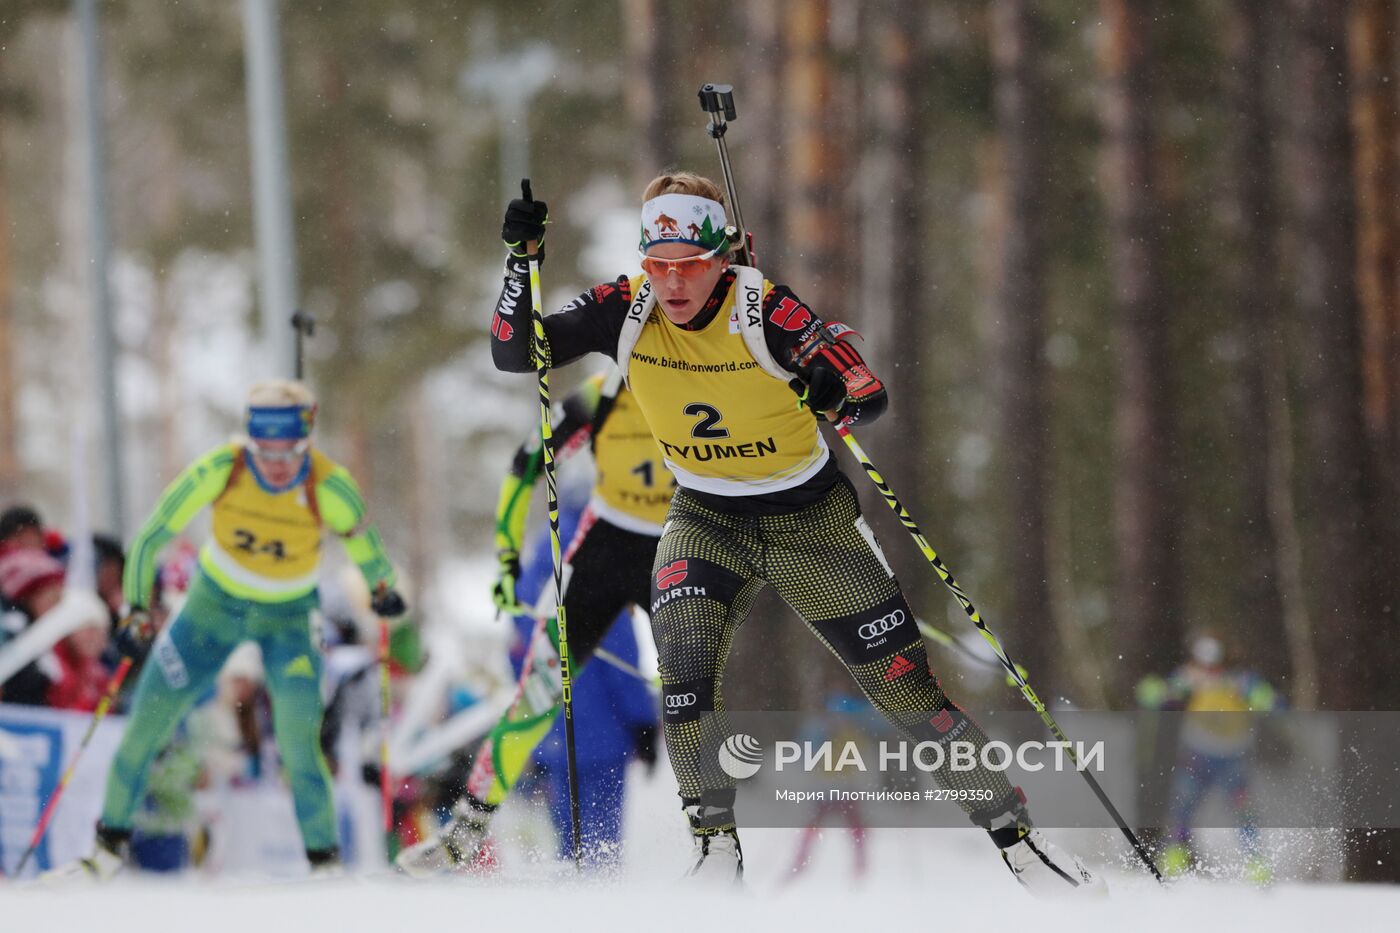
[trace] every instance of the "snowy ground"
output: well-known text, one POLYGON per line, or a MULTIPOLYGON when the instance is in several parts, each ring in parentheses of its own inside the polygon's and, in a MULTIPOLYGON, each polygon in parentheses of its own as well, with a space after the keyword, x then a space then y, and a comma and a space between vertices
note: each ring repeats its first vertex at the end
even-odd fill
MULTIPOLYGON (((6 930, 101 930, 105 933, 193 929, 213 933, 244 933, 261 928, 302 933, 451 928, 485 931, 556 929, 560 931, 691 929, 784 929, 853 931, 893 925, 951 931, 1014 928, 1030 931, 1155 930, 1292 930, 1336 928, 1393 914, 1400 905, 1400 889, 1288 884, 1264 892, 1233 885, 1182 885, 1169 892, 1155 891, 1152 882, 1115 877, 1113 898, 1100 903, 1038 903, 1017 891, 992 858, 964 858, 965 846, 930 843, 920 870, 880 857, 873 878, 853 885, 836 872, 822 870, 788 886, 774 885, 771 871, 757 870, 743 892, 699 890, 676 883, 672 863, 654 865, 647 876, 592 883, 567 880, 413 883, 396 878, 347 879, 317 883, 158 882, 123 880, 101 888, 50 890, 12 885, 0 891, 0 917, 6 930)), ((753 833, 749 858, 761 858, 775 840, 753 833)))
MULTIPOLYGON (((845 831, 827 830, 807 871, 795 877, 788 874, 797 842, 797 831, 747 829, 743 834, 748 874, 743 891, 700 889, 680 882, 689 849, 671 778, 664 766, 637 784, 628 804, 627 863, 617 876, 581 879, 551 858, 552 833, 536 807, 523 800, 507 803, 496 824, 503 841, 501 873, 489 879, 451 879, 429 883, 382 875, 312 882, 245 878, 184 878, 167 882, 123 875, 103 887, 84 884, 60 888, 0 882, 0 929, 152 933, 164 930, 242 933, 263 929, 307 933, 435 929, 445 925, 475 933, 515 930, 599 931, 721 929, 852 931, 896 925, 953 933, 1002 927, 1041 933, 1052 931, 1283 930, 1333 928, 1357 920, 1366 929, 1400 910, 1400 888, 1350 886, 1305 879, 1334 877, 1336 866, 1322 836, 1296 838, 1280 858, 1286 880, 1265 891, 1234 881, 1187 880, 1165 890, 1123 861, 1126 848, 1111 832, 1054 832, 1053 837, 1084 855, 1110 879, 1111 897, 1103 902, 1037 902, 1018 889, 979 830, 886 830, 871 832, 869 873, 862 881, 851 878, 851 843, 845 831)), ((1228 875, 1233 843, 1227 835, 1217 845, 1228 875)))

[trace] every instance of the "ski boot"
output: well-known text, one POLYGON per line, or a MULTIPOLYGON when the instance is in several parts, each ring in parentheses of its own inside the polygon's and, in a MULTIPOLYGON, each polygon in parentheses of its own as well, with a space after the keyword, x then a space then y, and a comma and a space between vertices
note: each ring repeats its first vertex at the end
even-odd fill
POLYGON ((1002 850, 1002 858, 1018 881, 1032 893, 1038 896, 1060 896, 1072 893, 1106 894, 1106 885, 1083 865, 1077 857, 1067 854, 1048 841, 1039 830, 1033 828, 1010 846, 1002 850))
POLYGON ((491 811, 480 807, 472 801, 463 799, 454 806, 452 818, 434 835, 401 851, 395 859, 396 866, 407 875, 417 878, 426 878, 456 871, 486 871, 495 863, 486 841, 491 811))
POLYGON ((743 856, 737 833, 733 804, 735 792, 731 789, 705 792, 701 797, 683 799, 683 806, 694 840, 691 866, 685 876, 717 884, 740 885, 743 877, 743 856))
POLYGON ((1089 870, 1078 858, 1061 850, 1049 841, 1030 822, 1023 795, 1017 787, 1016 800, 1011 809, 992 819, 986 827, 993 841, 1001 851, 1002 859, 1018 882, 1034 895, 1045 897, 1084 895, 1104 896, 1107 892, 1106 884, 1089 870))
POLYGON ((340 857, 338 848, 333 847, 328 849, 306 850, 306 855, 310 868, 310 876, 317 880, 342 877, 345 873, 340 857))
POLYGON ((731 829, 695 835, 691 866, 685 875, 710 883, 740 885, 743 877, 743 859, 742 850, 736 830, 731 829))
POLYGON ((124 865, 131 834, 130 830, 117 830, 104 827, 99 824, 92 853, 88 856, 47 871, 40 876, 41 882, 90 881, 106 881, 115 875, 124 865))

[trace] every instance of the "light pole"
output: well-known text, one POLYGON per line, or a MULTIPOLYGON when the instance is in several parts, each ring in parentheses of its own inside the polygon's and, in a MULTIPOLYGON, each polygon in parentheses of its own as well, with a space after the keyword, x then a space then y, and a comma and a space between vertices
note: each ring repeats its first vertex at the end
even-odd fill
POLYGON ((291 377, 299 374, 296 353, 297 330, 291 325, 297 302, 297 264, 288 163, 279 26, 279 0, 243 0, 244 24, 247 64, 246 71, 252 153, 256 247, 258 256, 262 343, 268 364, 262 370, 272 376, 291 377))
POLYGON ((464 94, 482 96, 490 100, 496 113, 500 133, 499 152, 499 193, 504 204, 517 189, 521 179, 529 176, 530 136, 528 115, 531 100, 553 81, 556 59, 550 48, 542 43, 530 43, 514 53, 485 58, 463 68, 459 75, 458 87, 464 94))
POLYGON ((106 142, 104 85, 96 0, 75 0, 74 11, 80 38, 86 126, 87 214, 89 286, 92 292, 95 349, 105 435, 107 494, 110 526, 113 534, 124 540, 124 463, 116 369, 118 348, 115 339, 110 288, 110 240, 106 167, 106 142))

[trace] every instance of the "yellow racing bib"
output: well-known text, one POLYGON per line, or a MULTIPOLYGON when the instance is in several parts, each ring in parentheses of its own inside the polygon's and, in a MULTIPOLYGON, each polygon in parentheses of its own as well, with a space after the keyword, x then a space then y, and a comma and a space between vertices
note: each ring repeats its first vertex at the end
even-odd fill
POLYGON ((311 481, 301 482, 283 492, 270 492, 261 486, 251 467, 236 468, 226 489, 212 505, 213 536, 202 555, 205 568, 235 591, 253 589, 265 593, 305 593, 316 586, 321 549, 322 529, 316 513, 306 499, 314 488, 314 482, 334 470, 334 464, 313 448, 311 455, 311 481))
MULTIPOLYGON (((682 487, 718 495, 741 496, 779 491, 800 485, 821 470, 829 451, 812 415, 798 409, 794 394, 785 383, 764 372, 746 346, 734 310, 736 288, 731 288, 721 309, 705 328, 693 332, 672 324, 658 308, 652 310, 640 332, 628 365, 629 383, 668 467, 682 487)), ((643 279, 633 280, 634 295, 643 279)), ((764 295, 773 286, 763 282, 764 295)))
POLYGON ((662 455, 634 395, 623 386, 619 391, 594 445, 596 476, 593 505, 595 511, 615 525, 641 533, 658 534, 669 507, 675 482, 668 472, 662 455))

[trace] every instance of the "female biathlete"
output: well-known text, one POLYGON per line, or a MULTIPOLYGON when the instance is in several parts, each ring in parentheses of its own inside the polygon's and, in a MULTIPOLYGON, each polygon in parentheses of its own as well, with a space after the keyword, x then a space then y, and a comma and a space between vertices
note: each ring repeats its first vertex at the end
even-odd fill
MULTIPOLYGON (((718 748, 728 734, 718 687, 733 636, 763 585, 772 585, 851 673, 869 700, 913 741, 986 743, 985 734, 944 693, 930 669, 915 617, 859 508, 855 494, 809 412, 860 425, 874 421, 887 407, 886 390, 843 336, 849 329, 824 322, 786 287, 769 283, 757 270, 732 264, 728 252, 732 238, 718 186, 701 176, 676 171, 653 179, 644 193, 641 220, 642 275, 598 285, 544 320, 546 365, 559 367, 596 351, 617 361, 677 483, 653 568, 651 616, 663 686, 665 740, 694 838, 693 875, 741 878, 742 854, 736 829, 734 781, 718 766, 718 748), (793 404, 796 391, 810 412, 793 404)), ((1030 888, 1097 888, 1101 883, 1080 861, 1050 844, 1030 822, 1023 795, 1002 774, 981 767, 970 771, 939 770, 935 777, 956 794, 972 822, 987 830, 1015 877, 1030 888)), ((510 252, 492 326, 494 363, 505 372, 535 370, 526 243, 542 241, 547 213, 542 202, 517 200, 508 207, 502 233, 510 252)))
POLYGON ((212 534, 200 553, 198 571, 179 616, 156 637, 141 673, 124 733, 110 770, 92 855, 55 870, 54 875, 108 877, 121 869, 131 835, 133 814, 144 795, 148 769, 187 712, 208 693, 225 661, 241 642, 258 643, 273 708, 274 729, 308 860, 314 872, 338 871, 338 843, 330 776, 320 745, 322 656, 312 634, 310 612, 318 603, 317 583, 323 532, 338 535, 369 586, 374 610, 381 616, 400 616, 407 608, 394 587, 395 574, 351 474, 311 445, 316 406, 312 393, 300 382, 276 381, 256 385, 249 394, 245 423, 246 435, 197 459, 169 486, 131 545, 123 581, 129 611, 119 638, 127 655, 140 653, 151 636, 149 607, 159 552, 206 506, 212 506, 212 534))

